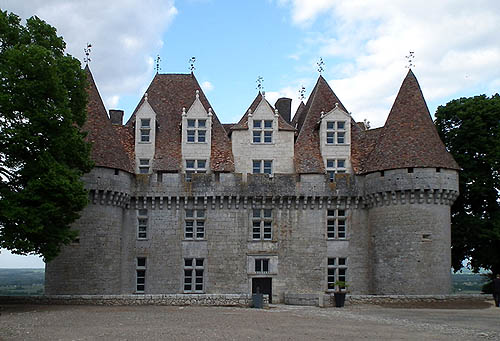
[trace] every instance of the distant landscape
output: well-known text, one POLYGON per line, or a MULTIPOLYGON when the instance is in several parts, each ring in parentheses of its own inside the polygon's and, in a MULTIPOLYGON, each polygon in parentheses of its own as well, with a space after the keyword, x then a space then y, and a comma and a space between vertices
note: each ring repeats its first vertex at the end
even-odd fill
MULTIPOLYGON (((39 269, 0 269, 0 295, 4 296, 43 295, 44 291, 44 268, 39 269)), ((453 293, 462 293, 466 294, 475 293, 480 293, 482 287, 488 280, 484 274, 475 274, 466 272, 468 273, 462 273, 452 274, 453 288, 453 293)))

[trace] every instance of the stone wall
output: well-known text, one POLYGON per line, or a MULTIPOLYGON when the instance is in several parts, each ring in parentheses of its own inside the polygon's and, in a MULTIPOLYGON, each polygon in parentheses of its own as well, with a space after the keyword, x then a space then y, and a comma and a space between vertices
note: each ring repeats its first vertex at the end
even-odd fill
MULTIPOLYGON (((251 295, 244 295, 226 294, 222 295, 198 294, 189 295, 175 294, 167 294, 165 295, 57 295, 35 296, 0 296, 0 304, 45 304, 68 305, 157 305, 180 306, 226 306, 249 307, 253 306, 251 295)), ((264 308, 268 307, 269 301, 268 296, 264 295, 263 300, 264 308)))

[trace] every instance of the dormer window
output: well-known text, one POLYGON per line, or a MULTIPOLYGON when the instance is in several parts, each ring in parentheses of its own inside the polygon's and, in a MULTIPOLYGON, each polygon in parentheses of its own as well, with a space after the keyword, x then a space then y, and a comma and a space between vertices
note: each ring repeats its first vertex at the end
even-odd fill
POLYGON ((326 134, 327 144, 345 144, 346 127, 346 122, 344 121, 327 121, 326 134))
POLYGON ((140 159, 139 162, 139 173, 142 174, 149 174, 150 164, 150 160, 148 159, 140 159))
POLYGON ((326 169, 329 181, 332 182, 335 180, 335 173, 346 173, 346 160, 344 159, 327 159, 327 162, 326 169))
POLYGON ((206 160, 186 160, 186 181, 189 181, 188 182, 192 180, 192 174, 197 173, 206 173, 207 169, 206 168, 206 160))
POLYGON ((253 143, 272 143, 273 125, 273 120, 253 120, 253 143))
POLYGON ((141 138, 141 142, 150 142, 151 124, 151 119, 141 119, 140 122, 140 128, 141 138))
POLYGON ((254 174, 258 174, 262 173, 271 175, 272 173, 272 160, 253 160, 253 172, 254 174))
POLYGON ((206 119, 188 119, 187 122, 187 142, 192 143, 205 143, 206 141, 206 119))

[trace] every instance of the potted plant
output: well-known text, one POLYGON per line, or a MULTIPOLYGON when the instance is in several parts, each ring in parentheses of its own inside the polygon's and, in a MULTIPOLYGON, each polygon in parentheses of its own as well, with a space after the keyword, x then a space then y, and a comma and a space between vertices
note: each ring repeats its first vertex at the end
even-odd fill
POLYGON ((335 281, 334 284, 336 289, 334 292, 335 306, 338 307, 343 307, 345 303, 345 297, 347 292, 348 284, 344 281, 335 281))

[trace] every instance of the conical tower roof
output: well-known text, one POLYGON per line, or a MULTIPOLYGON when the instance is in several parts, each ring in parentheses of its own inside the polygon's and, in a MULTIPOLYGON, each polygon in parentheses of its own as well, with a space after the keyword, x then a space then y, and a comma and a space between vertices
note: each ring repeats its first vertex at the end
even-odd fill
POLYGON ((337 102, 340 109, 347 112, 344 106, 330 87, 324 78, 320 75, 316 84, 306 104, 304 117, 303 124, 299 127, 300 131, 295 146, 295 165, 297 173, 324 173, 324 167, 321 155, 319 141, 318 123, 321 117, 321 112, 327 113, 333 109, 337 102))
POLYGON ((108 116, 100 95, 97 88, 91 72, 87 65, 85 69, 88 83, 87 88, 88 99, 87 102, 87 119, 82 129, 87 132, 86 140, 92 143, 91 156, 96 166, 121 169, 128 172, 133 173, 133 168, 129 158, 125 152, 118 136, 113 128, 112 124, 108 116))
POLYGON ((459 169, 459 166, 445 147, 439 136, 430 114, 416 77, 410 69, 404 80, 390 112, 373 153, 368 158, 364 167, 364 173, 385 170, 410 167, 459 169))

